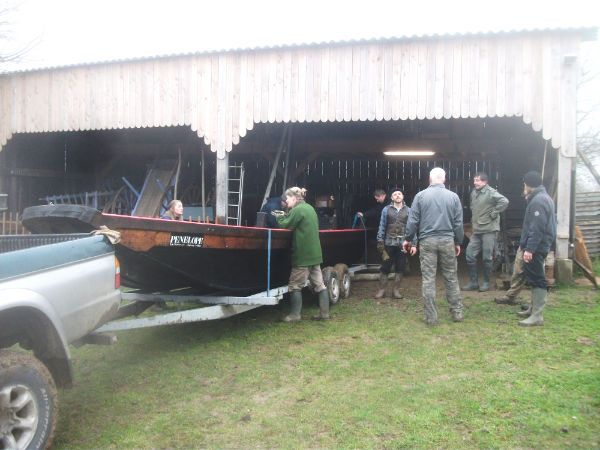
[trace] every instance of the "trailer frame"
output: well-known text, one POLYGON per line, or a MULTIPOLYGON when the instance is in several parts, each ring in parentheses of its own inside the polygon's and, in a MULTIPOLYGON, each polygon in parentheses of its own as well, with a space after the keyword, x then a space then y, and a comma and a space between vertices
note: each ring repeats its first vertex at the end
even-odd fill
MULTIPOLYGON (((277 305, 288 291, 288 286, 284 285, 247 296, 215 295, 197 295, 181 293, 181 291, 158 293, 126 292, 122 293, 122 303, 118 315, 126 317, 132 315, 136 316, 140 314, 151 306, 165 302, 186 303, 197 303, 208 306, 158 314, 152 316, 113 320, 95 330, 93 334, 137 329, 142 328, 224 319, 243 313, 262 306, 272 306, 277 305)), ((360 264, 346 268, 351 277, 357 272, 367 269, 368 264, 360 264)), ((340 281, 336 277, 333 283, 340 281)), ((332 304, 338 303, 336 299, 332 304)))

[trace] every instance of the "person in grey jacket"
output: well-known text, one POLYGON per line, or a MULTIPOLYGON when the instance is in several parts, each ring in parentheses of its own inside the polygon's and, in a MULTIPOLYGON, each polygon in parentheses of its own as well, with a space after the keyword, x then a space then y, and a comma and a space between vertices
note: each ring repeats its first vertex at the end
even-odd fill
POLYGON ((403 297, 400 290, 400 287, 406 266, 406 254, 402 246, 405 236, 405 230, 410 210, 404 202, 404 196, 402 191, 398 189, 393 189, 390 196, 392 201, 389 205, 385 206, 382 211, 377 236, 377 244, 379 252, 382 254, 383 263, 380 267, 379 288, 374 298, 380 299, 385 296, 386 289, 388 278, 393 266, 395 271, 395 281, 393 291, 393 297, 399 299, 403 297))
POLYGON ((543 325, 543 317, 542 312, 545 306, 547 293, 547 285, 544 268, 544 262, 547 255, 556 240, 556 217, 554 204, 542 183, 542 178, 538 172, 532 171, 525 174, 524 179, 524 192, 528 203, 525 213, 519 247, 523 252, 523 273, 526 281, 532 288, 532 298, 530 307, 526 313, 530 314, 528 318, 519 322, 520 326, 536 326, 543 325))
POLYGON ((507 198, 488 185, 488 175, 482 172, 477 172, 473 179, 474 188, 470 196, 470 206, 472 213, 472 234, 466 250, 466 255, 469 277, 469 283, 462 288, 466 291, 477 291, 484 292, 490 290, 490 276, 493 265, 493 254, 497 233, 500 229, 500 215, 508 206, 509 202, 507 198), (478 280, 477 256, 482 253, 483 281, 480 286, 478 280))
POLYGON ((445 282, 446 297, 450 305, 450 311, 454 322, 461 322, 463 318, 463 307, 460 297, 460 291, 457 275, 457 258, 461 250, 460 246, 464 238, 462 205, 457 194, 446 189, 444 185, 446 175, 444 169, 436 167, 430 171, 430 186, 416 195, 412 204, 406 229, 406 239, 403 244, 405 250, 414 256, 417 251, 417 243, 419 248, 422 277, 422 292, 424 303, 424 317, 427 325, 436 325, 438 317, 435 303, 437 266, 439 261, 445 282))

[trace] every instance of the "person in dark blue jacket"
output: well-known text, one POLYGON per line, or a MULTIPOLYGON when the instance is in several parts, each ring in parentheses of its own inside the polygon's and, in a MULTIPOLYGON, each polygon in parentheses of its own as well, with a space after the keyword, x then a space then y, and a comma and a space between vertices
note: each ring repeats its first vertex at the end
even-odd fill
POLYGON ((520 241, 519 250, 523 250, 523 273, 526 281, 532 288, 532 298, 530 307, 528 311, 530 315, 527 319, 518 322, 522 326, 536 326, 543 325, 543 317, 542 312, 546 303, 547 291, 547 285, 544 268, 545 259, 556 239, 556 217, 554 204, 542 183, 541 175, 537 172, 532 171, 525 174, 524 179, 524 193, 528 203, 525 213, 520 241))
POLYGON ((283 210, 286 208, 285 203, 285 199, 281 196, 277 196, 268 198, 264 206, 262 207, 260 212, 266 213, 266 228, 280 228, 275 216, 271 214, 274 211, 283 210))

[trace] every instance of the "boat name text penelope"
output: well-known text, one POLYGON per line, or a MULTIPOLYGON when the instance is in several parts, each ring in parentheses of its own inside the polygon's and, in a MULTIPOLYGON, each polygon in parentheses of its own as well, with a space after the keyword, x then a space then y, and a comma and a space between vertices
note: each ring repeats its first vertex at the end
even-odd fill
POLYGON ((171 234, 169 246, 173 246, 198 247, 203 247, 204 236, 183 235, 171 234))

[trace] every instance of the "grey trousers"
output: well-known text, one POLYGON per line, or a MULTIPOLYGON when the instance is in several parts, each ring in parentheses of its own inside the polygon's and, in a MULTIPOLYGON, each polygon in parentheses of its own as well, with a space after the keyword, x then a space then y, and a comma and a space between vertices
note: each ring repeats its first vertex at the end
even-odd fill
POLYGON ((484 264, 487 262, 491 265, 493 257, 493 253, 496 240, 496 232, 491 232, 487 233, 481 233, 475 234, 473 232, 466 250, 466 260, 468 265, 476 265, 478 255, 482 253, 482 260, 484 264))

